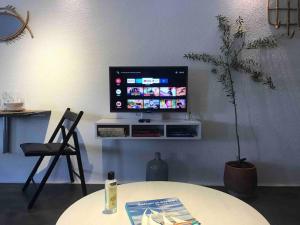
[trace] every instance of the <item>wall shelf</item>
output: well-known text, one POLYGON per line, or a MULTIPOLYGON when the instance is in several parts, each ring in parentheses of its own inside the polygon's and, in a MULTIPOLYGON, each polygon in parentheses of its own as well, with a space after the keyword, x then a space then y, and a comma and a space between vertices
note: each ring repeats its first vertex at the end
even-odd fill
POLYGON ((157 140, 161 139, 166 140, 201 140, 201 122, 197 120, 153 120, 149 123, 140 123, 136 120, 131 119, 102 119, 96 122, 96 137, 102 139, 114 139, 127 140, 132 139, 141 140, 145 139, 150 140, 157 140))

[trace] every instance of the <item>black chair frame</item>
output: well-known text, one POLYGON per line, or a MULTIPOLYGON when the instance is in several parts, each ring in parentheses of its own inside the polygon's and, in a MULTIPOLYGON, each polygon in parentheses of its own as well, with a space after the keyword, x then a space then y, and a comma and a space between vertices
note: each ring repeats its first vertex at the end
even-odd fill
POLYGON ((58 151, 53 154, 42 153, 38 155, 31 155, 34 156, 40 156, 37 162, 33 168, 22 189, 25 192, 31 181, 35 184, 34 177, 37 171, 45 156, 54 156, 50 164, 35 193, 30 201, 28 205, 28 209, 31 209, 34 205, 38 197, 46 183, 58 160, 61 155, 66 156, 69 174, 70 180, 72 184, 74 181, 74 174, 80 179, 81 183, 82 193, 84 197, 87 193, 84 175, 79 145, 77 132, 75 130, 83 114, 82 110, 77 114, 70 111, 68 107, 63 116, 59 122, 54 132, 50 138, 48 143, 55 143, 54 140, 58 135, 61 130, 62 141, 61 145, 58 151), (76 155, 79 173, 79 174, 74 170, 72 165, 71 158, 72 155, 76 155), (72 121, 73 123, 70 128, 66 132, 67 128, 63 125, 65 121, 72 121), (74 146, 68 143, 73 136, 74 146), (65 150, 68 149, 68 151, 65 150))

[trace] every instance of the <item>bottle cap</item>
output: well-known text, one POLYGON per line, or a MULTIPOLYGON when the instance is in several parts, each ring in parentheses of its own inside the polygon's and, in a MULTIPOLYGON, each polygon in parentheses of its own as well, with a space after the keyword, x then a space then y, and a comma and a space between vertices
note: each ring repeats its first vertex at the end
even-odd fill
POLYGON ((115 179, 115 175, 114 171, 110 171, 109 173, 108 171, 108 180, 114 180, 115 179))

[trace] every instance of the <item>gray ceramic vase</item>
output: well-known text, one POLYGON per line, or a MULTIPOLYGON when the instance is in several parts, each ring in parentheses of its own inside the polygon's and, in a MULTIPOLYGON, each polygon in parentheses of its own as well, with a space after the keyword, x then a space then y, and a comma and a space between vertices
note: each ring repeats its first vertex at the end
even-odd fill
POLYGON ((146 176, 146 181, 168 181, 168 165, 165 161, 161 159, 161 155, 160 152, 156 152, 155 154, 155 158, 147 163, 146 176))

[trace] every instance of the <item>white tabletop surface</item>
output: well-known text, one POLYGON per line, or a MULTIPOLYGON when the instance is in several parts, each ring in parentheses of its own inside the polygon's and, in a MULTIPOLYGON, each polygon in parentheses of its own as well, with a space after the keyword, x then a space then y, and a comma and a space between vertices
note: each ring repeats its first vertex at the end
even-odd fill
POLYGON ((104 208, 104 190, 98 191, 87 196, 79 200, 72 205, 62 214, 57 222, 57 225, 129 225, 131 224, 126 212, 125 207, 125 202, 176 197, 180 199, 192 216, 201 222, 201 225, 269 225, 268 221, 258 212, 253 208, 244 202, 225 193, 201 186, 192 184, 172 182, 137 182, 118 186, 118 209, 117 213, 109 215, 103 214, 102 211, 104 208))

